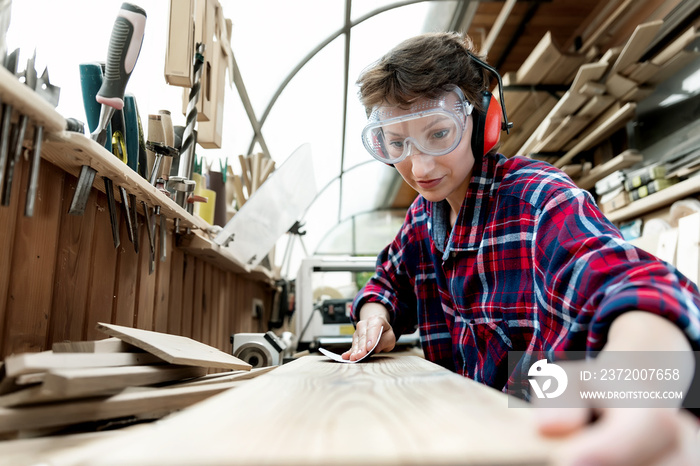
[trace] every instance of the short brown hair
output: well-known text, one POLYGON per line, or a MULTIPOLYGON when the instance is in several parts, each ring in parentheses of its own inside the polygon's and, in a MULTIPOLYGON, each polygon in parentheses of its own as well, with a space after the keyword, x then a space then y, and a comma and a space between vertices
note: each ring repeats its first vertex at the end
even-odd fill
POLYGON ((468 101, 474 104, 477 111, 483 110, 481 94, 488 86, 488 72, 471 60, 470 53, 482 60, 469 37, 453 32, 441 32, 437 33, 427 33, 405 40, 362 72, 358 80, 360 101, 369 113, 374 106, 388 103, 392 105, 407 106, 418 97, 436 97, 445 85, 453 84, 460 87, 468 101))

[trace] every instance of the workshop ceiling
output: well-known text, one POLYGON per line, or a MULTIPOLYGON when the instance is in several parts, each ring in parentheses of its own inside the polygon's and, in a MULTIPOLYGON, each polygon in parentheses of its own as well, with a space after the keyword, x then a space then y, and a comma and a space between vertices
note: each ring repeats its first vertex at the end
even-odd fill
MULTIPOLYGON (((393 236, 415 194, 401 182, 394 169, 374 161, 364 150, 359 136, 366 116, 357 99, 355 80, 363 69, 399 42, 424 31, 449 30, 467 31, 478 45, 489 44, 488 61, 502 73, 516 71, 548 30, 562 50, 571 50, 593 16, 616 3, 605 0, 494 1, 358 0, 220 0, 225 17, 233 21, 231 44, 237 68, 237 85, 227 89, 224 113, 224 139, 222 149, 197 150, 216 171, 226 158, 238 174, 237 155, 266 151, 280 166, 298 146, 310 142, 314 163, 313 171, 319 194, 304 214, 306 252, 376 253, 377 242, 361 238, 357 221, 363 218, 374 229, 393 236)), ((22 47, 25 54, 37 47, 37 62, 48 64, 52 82, 63 88, 58 112, 84 120, 77 67, 85 61, 104 61, 111 27, 122 0, 65 0, 61 2, 26 0, 14 2, 8 45, 22 47), (91 20, 75 22, 78 17, 91 20)), ((182 113, 182 89, 167 85, 163 77, 169 3, 161 0, 131 0, 146 10, 148 17, 143 48, 127 90, 134 92, 142 115, 169 109, 175 124, 185 125, 182 113)), ((616 31, 609 31, 610 42, 615 41, 616 31)))

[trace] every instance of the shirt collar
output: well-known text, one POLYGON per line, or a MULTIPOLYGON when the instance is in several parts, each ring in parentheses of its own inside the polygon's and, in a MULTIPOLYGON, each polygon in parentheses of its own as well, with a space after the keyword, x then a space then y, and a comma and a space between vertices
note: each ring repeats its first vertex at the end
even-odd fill
POLYGON ((443 261, 453 251, 465 251, 474 250, 479 247, 489 212, 489 205, 491 197, 497 186, 495 179, 498 166, 506 160, 505 156, 498 154, 489 154, 476 160, 465 198, 461 206, 454 228, 450 229, 449 220, 450 207, 446 200, 435 203, 427 202, 430 213, 430 221, 428 225, 431 239, 438 250, 443 253, 443 261))

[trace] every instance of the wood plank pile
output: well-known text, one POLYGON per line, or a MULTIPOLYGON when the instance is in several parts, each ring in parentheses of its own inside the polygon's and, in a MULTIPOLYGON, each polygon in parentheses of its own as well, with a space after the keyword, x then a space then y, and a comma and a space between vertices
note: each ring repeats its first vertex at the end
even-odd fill
MULTIPOLYGON (((575 54, 562 52, 552 40, 551 34, 547 33, 517 72, 505 74, 503 82, 504 98, 509 119, 515 123, 510 135, 503 135, 500 151, 507 156, 529 155, 546 160, 572 174, 572 179, 580 178, 588 189, 606 174, 591 175, 589 165, 567 166, 576 155, 595 146, 621 128, 635 116, 637 102, 648 96, 658 84, 669 78, 700 55, 691 45, 700 37, 698 20, 672 38, 665 28, 664 20, 658 19, 638 24, 629 38, 622 46, 611 47, 601 54, 595 41, 611 26, 629 16, 625 9, 636 7, 626 0, 604 18, 598 18, 598 28, 575 54), (665 46, 653 54, 649 53, 651 46, 659 43, 661 37, 665 46), (550 86, 557 84, 569 87, 564 92, 550 86)), ((614 164, 616 170, 628 167, 639 161, 632 157, 620 157, 614 164)))
POLYGON ((97 328, 111 338, 93 341, 55 343, 50 351, 12 355, 6 358, 0 370, 0 437, 11 438, 42 435, 73 426, 96 422, 100 425, 125 424, 160 418, 229 388, 269 370, 269 368, 253 370, 250 365, 232 355, 185 337, 107 324, 98 324, 97 328))

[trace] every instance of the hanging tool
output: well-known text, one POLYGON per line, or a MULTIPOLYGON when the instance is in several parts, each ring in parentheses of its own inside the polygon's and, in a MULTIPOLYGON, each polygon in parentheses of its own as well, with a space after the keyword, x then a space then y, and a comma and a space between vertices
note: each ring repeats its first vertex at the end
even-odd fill
MULTIPOLYGON (((197 118, 197 104, 199 97, 201 86, 202 66, 204 59, 205 44, 199 43, 196 50, 193 66, 194 72, 194 80, 192 88, 190 90, 188 103, 186 111, 186 125, 183 133, 178 172, 178 183, 182 180, 191 180, 193 169, 195 145, 196 143, 194 130, 197 118)), ((187 205, 187 200, 186 191, 176 190, 176 201, 181 207, 186 208, 191 212, 191 204, 187 205)), ((179 183, 175 185, 182 187, 179 183)))
MULTIPOLYGON (((24 140, 29 119, 27 115, 21 114, 17 123, 12 126, 9 152, 2 194, 2 206, 9 206, 15 166, 19 163, 23 148, 24 140)), ((28 59, 25 71, 19 75, 24 78, 24 83, 33 90, 36 88, 37 80, 37 75, 35 67, 36 50, 30 59, 28 59)))
POLYGON ((147 149, 155 153, 155 158, 150 182, 154 186, 156 186, 158 181, 163 179, 163 177, 155 177, 161 171, 160 168, 163 163, 163 158, 170 160, 180 152, 176 149, 168 146, 163 143, 148 141, 146 145, 147 149))
POLYGON ((138 111, 134 95, 130 93, 126 93, 124 99, 124 106, 123 110, 125 125, 125 136, 127 148, 127 153, 128 157, 127 164, 135 173, 138 173, 138 162, 140 138, 139 132, 138 111))
MULTIPOLYGON (((0 123, 0 198, 4 190, 4 184, 11 134, 11 126, 13 109, 12 104, 2 103, 2 119, 0 123)), ((4 67, 14 75, 16 75, 18 58, 19 54, 19 48, 4 58, 4 67)))
POLYGON ((126 2, 122 5, 113 27, 109 45, 108 58, 106 65, 105 74, 101 87, 97 94, 96 101, 102 104, 97 128, 92 132, 91 137, 100 144, 104 144, 107 137, 107 126, 110 121, 115 110, 121 110, 124 105, 124 96, 125 88, 136 63, 141 47, 145 30, 146 14, 143 9, 135 5, 126 2))
MULTIPOLYGON (((116 204, 114 196, 114 192, 113 183, 111 179, 105 176, 102 177, 104 183, 105 191, 107 195, 108 205, 108 211, 109 213, 113 239, 115 249, 119 247, 120 243, 120 237, 116 211, 116 204)), ((90 181, 90 185, 92 185, 92 181, 90 181)), ((84 169, 87 166, 83 166, 84 169)))
MULTIPOLYGON (((83 101, 84 108, 87 120, 88 128, 91 132, 97 128, 99 120, 100 105, 96 100, 97 93, 102 85, 103 77, 102 64, 94 62, 92 63, 83 63, 79 65, 80 78, 83 101)), ((87 204, 97 170, 87 165, 83 165, 81 169, 68 213, 72 215, 83 215, 87 204)), ((109 205, 114 202, 113 190, 106 190, 109 205)), ((112 152, 112 138, 106 138, 105 148, 109 151, 112 152)), ((119 240, 117 236, 115 240, 115 249, 119 244, 119 240)), ((112 224, 113 233, 116 229, 118 235, 118 228, 112 224)), ((111 134, 111 123, 107 129, 111 134)), ((110 216, 110 219, 117 217, 110 216)))
POLYGON ((155 244, 154 235, 155 219, 152 218, 148 207, 145 201, 141 201, 144 210, 144 214, 146 222, 147 233, 148 237, 150 250, 149 265, 149 275, 153 273, 155 266, 155 244))
POLYGON ((138 253, 138 240, 136 237, 134 227, 132 221, 132 215, 131 210, 129 206, 129 197, 124 187, 118 186, 119 191, 122 205, 123 215, 125 218, 127 225, 127 231, 128 237, 134 246, 135 252, 138 253))
MULTIPOLYGON (((41 148, 43 141, 43 125, 37 123, 34 127, 34 132, 32 154, 30 160, 31 164, 28 179, 28 187, 25 208, 25 216, 29 218, 33 216, 38 185, 38 180, 41 155, 41 148)), ((45 69, 41 76, 37 81, 35 91, 55 108, 59 104, 60 88, 50 84, 48 72, 48 68, 45 69)))

